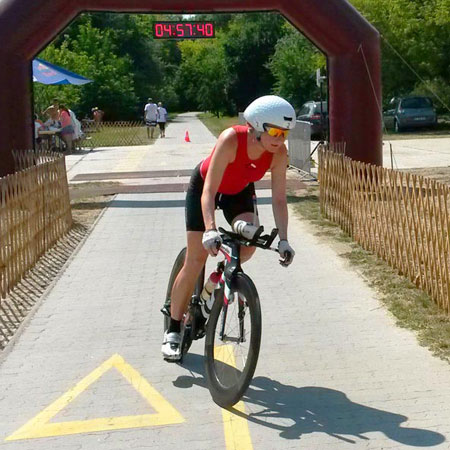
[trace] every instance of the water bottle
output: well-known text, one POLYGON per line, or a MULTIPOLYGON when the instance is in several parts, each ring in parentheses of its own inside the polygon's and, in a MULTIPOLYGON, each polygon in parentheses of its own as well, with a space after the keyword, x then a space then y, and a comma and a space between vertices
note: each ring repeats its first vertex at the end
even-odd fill
POLYGON ((238 220, 234 223, 233 227, 234 231, 239 234, 245 238, 249 240, 253 239, 254 236, 257 231, 261 228, 250 223, 246 222, 242 220, 238 220))
POLYGON ((217 272, 212 272, 205 284, 203 289, 200 295, 201 303, 201 310, 203 315, 205 319, 208 319, 214 302, 214 298, 212 294, 219 284, 221 276, 221 273, 217 272))

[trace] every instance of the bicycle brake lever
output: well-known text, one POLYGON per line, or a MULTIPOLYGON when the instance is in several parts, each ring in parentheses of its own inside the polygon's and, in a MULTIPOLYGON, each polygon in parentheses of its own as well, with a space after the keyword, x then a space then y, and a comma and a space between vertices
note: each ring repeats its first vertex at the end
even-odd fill
POLYGON ((264 236, 261 236, 264 230, 264 228, 263 226, 259 226, 253 237, 250 241, 248 245, 250 246, 254 245, 258 243, 259 239, 264 239, 264 236))
POLYGON ((278 230, 277 228, 273 228, 271 233, 269 237, 268 235, 267 244, 266 242, 267 247, 265 248, 269 248, 278 234, 278 230))
POLYGON ((268 234, 259 237, 256 243, 260 248, 266 249, 270 249, 270 247, 278 233, 278 229, 274 228, 269 236, 268 234))

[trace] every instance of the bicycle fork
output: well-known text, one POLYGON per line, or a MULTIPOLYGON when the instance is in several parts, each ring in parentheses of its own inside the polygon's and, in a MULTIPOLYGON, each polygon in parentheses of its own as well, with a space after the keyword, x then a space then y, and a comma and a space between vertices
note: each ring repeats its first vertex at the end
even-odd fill
POLYGON ((238 308, 239 330, 239 335, 236 337, 227 336, 225 333, 225 328, 228 312, 228 306, 235 301, 234 296, 231 291, 231 286, 233 278, 238 272, 242 271, 240 264, 239 254, 240 252, 240 245, 235 243, 224 242, 219 250, 224 254, 227 263, 222 262, 218 264, 218 271, 221 264, 220 268, 223 273, 220 282, 223 287, 224 293, 219 337, 221 341, 230 341, 242 343, 245 342, 245 330, 244 326, 245 310, 245 305, 238 292, 234 292, 238 297, 238 308))

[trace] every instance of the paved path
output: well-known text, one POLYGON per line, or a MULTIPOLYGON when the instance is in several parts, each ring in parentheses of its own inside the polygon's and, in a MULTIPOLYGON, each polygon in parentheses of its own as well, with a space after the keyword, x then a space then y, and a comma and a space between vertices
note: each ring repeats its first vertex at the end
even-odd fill
MULTIPOLYGON (((399 170, 410 168, 437 167, 446 167, 450 166, 450 137, 438 138, 387 140, 383 140, 383 166, 387 168, 391 168, 399 170)), ((310 144, 313 150, 318 141, 314 141, 310 144)), ((312 158, 317 162, 317 156, 315 153, 312 158)))
POLYGON ((440 138, 401 140, 384 141, 383 146, 383 163, 384 167, 397 169, 431 167, 446 167, 450 166, 450 137, 445 138, 440 138), (391 157, 391 145, 392 147, 392 160, 391 157))
MULTIPOLYGON (((297 254, 294 264, 286 270, 277 264, 275 254, 259 251, 246 268, 258 288, 263 308, 263 338, 261 355, 253 383, 238 411, 224 412, 211 401, 204 379, 202 342, 195 342, 183 366, 161 361, 162 316, 159 312, 172 262, 184 242, 183 194, 119 194, 97 223, 87 240, 69 263, 13 346, 0 357, 0 449, 24 450, 223 449, 303 449, 312 450, 357 449, 450 448, 450 367, 419 346, 413 334, 397 327, 361 277, 304 223, 292 216, 289 235, 297 254)), ((206 145, 198 146, 194 140, 208 136, 201 122, 186 115, 167 129, 167 138, 147 148, 98 151, 69 161, 69 178, 78 173, 125 170, 148 170, 162 167, 187 169, 208 151, 214 140, 210 136, 206 145), (192 146, 181 142, 187 125, 191 133, 192 146)), ((268 229, 273 225, 267 191, 260 191, 262 221, 268 229)))

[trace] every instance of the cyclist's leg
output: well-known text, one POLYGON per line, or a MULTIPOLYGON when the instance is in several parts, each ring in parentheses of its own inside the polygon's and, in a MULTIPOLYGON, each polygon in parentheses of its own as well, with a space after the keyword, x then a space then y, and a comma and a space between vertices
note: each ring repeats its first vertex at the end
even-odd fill
POLYGON ((207 253, 202 244, 202 238, 204 226, 201 208, 201 196, 203 185, 203 181, 200 174, 198 165, 192 175, 186 198, 186 217, 187 239, 187 248, 185 260, 183 266, 177 276, 173 285, 171 295, 171 316, 168 328, 164 335, 162 351, 164 358, 170 360, 180 360, 182 356, 181 351, 181 335, 180 328, 183 317, 195 288, 196 282, 203 268, 207 258, 207 253))
POLYGON ((172 287, 170 306, 171 316, 167 328, 164 333, 162 348, 162 353, 165 360, 172 361, 180 361, 183 355, 183 351, 187 351, 190 345, 186 339, 193 339, 187 335, 183 335, 181 327, 184 313, 185 313, 205 263, 207 254, 202 245, 201 238, 202 232, 195 232, 189 231, 187 239, 187 247, 185 260, 183 266, 177 276, 172 287))
POLYGON ((186 310, 197 280, 205 264, 208 255, 202 244, 202 238, 203 232, 199 231, 187 231, 187 250, 185 262, 174 283, 171 296, 171 317, 176 320, 181 320, 186 310))
MULTIPOLYGON (((247 187, 237 194, 224 196, 219 205, 223 210, 226 219, 231 226, 238 220, 242 220, 253 223, 254 225, 259 226, 259 220, 256 202, 256 198, 254 184, 250 183, 247 187)), ((240 257, 242 263, 250 259, 254 253, 256 249, 255 247, 241 247, 240 257)))
POLYGON ((202 237, 205 229, 202 212, 201 202, 201 198, 204 182, 200 173, 200 164, 193 170, 186 196, 186 209, 185 213, 187 236, 187 251, 184 265, 176 279, 172 290, 171 299, 171 317, 176 320, 181 320, 185 312, 194 289, 196 281, 204 266, 208 255, 202 244, 202 237))

